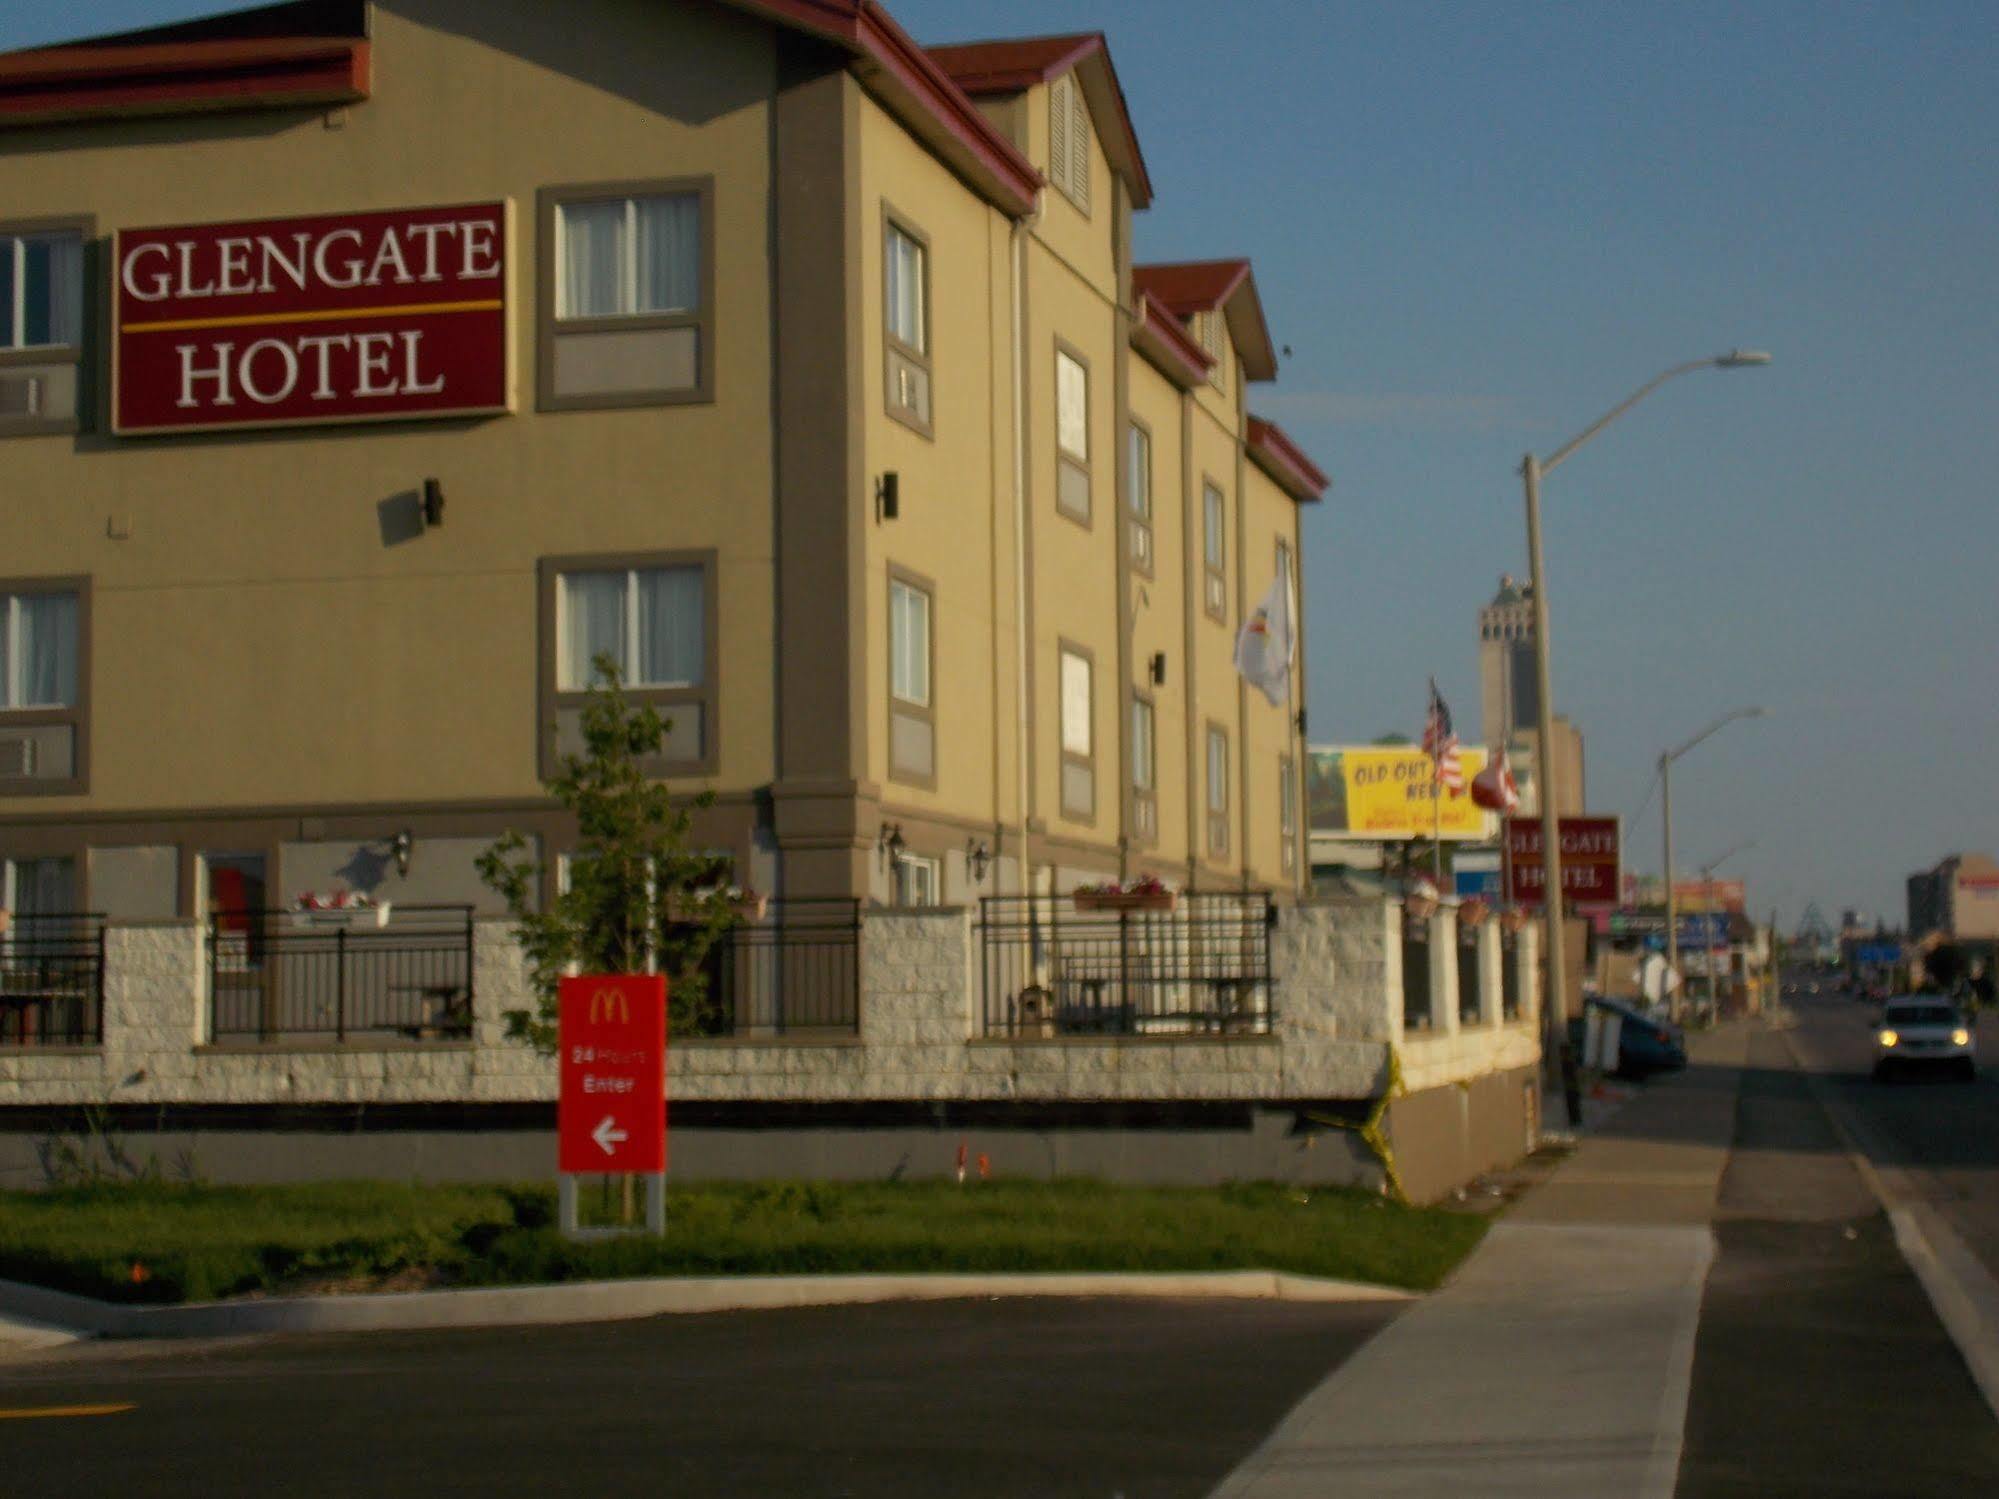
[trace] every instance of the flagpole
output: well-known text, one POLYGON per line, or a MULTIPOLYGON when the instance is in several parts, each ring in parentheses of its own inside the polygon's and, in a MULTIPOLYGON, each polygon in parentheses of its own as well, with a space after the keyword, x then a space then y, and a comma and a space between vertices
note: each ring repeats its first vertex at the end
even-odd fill
POLYGON ((1441 758, 1433 760, 1433 872, 1440 899, 1443 894, 1443 875, 1441 853, 1441 806, 1443 795, 1443 788, 1441 780, 1441 758))

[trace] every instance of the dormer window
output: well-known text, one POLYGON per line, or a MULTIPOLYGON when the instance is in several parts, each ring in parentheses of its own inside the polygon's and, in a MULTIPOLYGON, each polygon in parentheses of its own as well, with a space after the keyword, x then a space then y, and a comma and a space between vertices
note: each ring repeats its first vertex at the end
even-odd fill
POLYGON ((1091 127, 1082 92, 1072 72, 1056 79, 1050 87, 1050 181, 1086 215, 1090 212, 1091 174, 1091 127))
POLYGON ((1217 391, 1224 390, 1228 343, 1225 330, 1225 316, 1220 308, 1198 314, 1196 319, 1198 340, 1202 348, 1214 361, 1209 370, 1209 381, 1217 391))

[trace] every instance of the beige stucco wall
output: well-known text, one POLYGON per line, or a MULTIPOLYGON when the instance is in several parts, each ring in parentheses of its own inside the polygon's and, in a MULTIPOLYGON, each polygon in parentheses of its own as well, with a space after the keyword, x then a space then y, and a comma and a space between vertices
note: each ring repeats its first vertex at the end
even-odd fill
POLYGON ((1152 441, 1152 579, 1134 576, 1132 681, 1154 701, 1159 842, 1141 856, 1184 875, 1188 853, 1187 766, 1188 658, 1185 643, 1189 609, 1199 605, 1186 591, 1185 499, 1181 433, 1183 405, 1182 393, 1141 356, 1129 361, 1131 414, 1149 428, 1152 441), (1165 683, 1154 687, 1148 678, 1148 663, 1156 651, 1166 654, 1165 683))
POLYGON ((770 777, 771 497, 767 195, 773 52, 769 31, 721 8, 586 0, 560 8, 450 0, 392 0, 375 11, 375 96, 353 109, 50 128, 0 137, 0 199, 9 214, 94 213, 100 235, 131 226, 509 198, 515 207, 516 414, 489 419, 141 440, 45 437, 4 440, 10 503, 0 511, 0 552, 8 575, 89 572, 95 583, 92 791, 85 799, 36 798, 21 811, 118 810, 519 797, 535 794, 536 558, 551 554, 716 546, 720 554, 721 783, 748 784, 770 777), (536 414, 533 351, 536 190, 556 184, 712 173, 716 179, 717 399, 711 404, 627 411, 536 414), (442 530, 386 544, 377 506, 432 476, 444 481, 448 510, 442 530), (113 516, 130 539, 107 538, 113 516))

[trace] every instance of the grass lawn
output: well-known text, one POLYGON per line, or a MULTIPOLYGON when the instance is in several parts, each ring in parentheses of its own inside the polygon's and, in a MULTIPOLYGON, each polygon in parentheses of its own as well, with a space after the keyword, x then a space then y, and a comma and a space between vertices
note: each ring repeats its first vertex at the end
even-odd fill
POLYGON ((0 1276, 125 1302, 178 1302, 341 1286, 490 1285, 641 1276, 859 1272, 1270 1269, 1424 1289, 1437 1285, 1483 1235, 1483 1216, 1402 1207, 1359 1191, 1252 1184, 1214 1188, 1139 1187, 1080 1180, 1045 1182, 1000 1179, 981 1184, 765 1182, 670 1185, 668 1236, 570 1243, 554 1231, 554 1187, 425 1186, 362 1182, 245 1187, 144 1183, 0 1194, 0 1276))

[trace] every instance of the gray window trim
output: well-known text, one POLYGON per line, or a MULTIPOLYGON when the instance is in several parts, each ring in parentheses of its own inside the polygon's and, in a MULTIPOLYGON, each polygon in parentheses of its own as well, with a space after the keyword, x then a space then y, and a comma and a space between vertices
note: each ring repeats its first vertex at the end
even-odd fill
POLYGON ((554 412, 711 403, 715 398, 716 246, 715 177, 699 176, 565 184, 541 188, 537 196, 537 302, 536 327, 537 411, 554 412), (699 197, 701 254, 700 307, 695 313, 558 319, 556 315, 556 211, 561 204, 579 201, 692 193, 699 197), (559 334, 642 330, 695 328, 697 340, 696 385, 683 389, 560 395, 555 392, 555 350, 559 334))
POLYGON ((699 760, 658 760, 647 767, 658 776, 713 775, 720 769, 720 726, 718 554, 713 548, 669 551, 563 555, 540 558, 537 565, 538 609, 538 705, 536 738, 538 774, 545 782, 556 774, 559 762, 557 716, 561 710, 579 707, 587 701, 588 692, 558 688, 558 576, 575 572, 698 566, 703 570, 704 638, 703 683, 691 688, 625 687, 627 700, 668 712, 674 704, 694 703, 701 707, 703 752, 699 760))
POLYGON ((67 725, 72 729, 72 775, 62 779, 31 777, 0 777, 0 797, 21 797, 87 794, 90 788, 89 772, 92 712, 93 642, 93 578, 89 575, 0 578, 0 597, 16 594, 74 593, 77 598, 77 688, 75 704, 59 708, 41 707, 12 710, 0 709, 0 730, 67 725))
POLYGON ((76 409, 67 417, 0 417, 0 437, 74 434, 87 429, 87 414, 95 408, 95 361, 89 356, 100 324, 98 303, 100 276, 96 253, 96 220, 92 215, 60 215, 0 220, 0 236, 37 235, 75 231, 81 240, 82 285, 78 343, 71 345, 55 345, 18 349, 0 349, 0 369, 66 364, 76 367, 76 409))
POLYGON ((938 784, 937 767, 941 758, 938 736, 937 701, 941 684, 937 669, 937 588, 932 578, 890 562, 884 586, 885 617, 884 654, 886 716, 885 720, 888 772, 891 781, 933 791, 938 784), (923 594, 928 601, 928 677, 931 701, 926 705, 913 704, 895 696, 893 671, 894 655, 893 593, 898 582, 923 594), (928 722, 933 740, 930 772, 897 766, 894 756, 894 721, 898 714, 928 722))
POLYGON ((936 336, 933 290, 933 246, 930 238, 911 218, 884 200, 882 206, 882 270, 884 359, 883 364, 883 398, 886 415, 933 442, 935 436, 936 380, 933 361, 936 336), (891 228, 919 244, 923 253, 922 269, 923 329, 927 347, 919 349, 905 342, 891 331, 888 289, 888 233, 891 228), (894 363, 896 355, 921 368, 930 384, 931 419, 926 421, 919 413, 894 401, 894 363))

